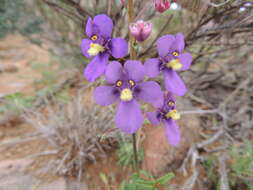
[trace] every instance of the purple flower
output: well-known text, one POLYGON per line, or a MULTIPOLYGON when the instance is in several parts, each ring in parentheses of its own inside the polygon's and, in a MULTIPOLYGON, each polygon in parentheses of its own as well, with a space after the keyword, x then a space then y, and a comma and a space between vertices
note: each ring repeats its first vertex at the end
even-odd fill
POLYGON ((180 119, 180 115, 176 109, 175 99, 174 98, 171 94, 172 93, 167 92, 164 96, 164 102, 162 106, 157 109, 157 111, 153 112, 148 112, 147 114, 148 118, 152 124, 157 125, 161 122, 162 122, 165 128, 165 130, 166 136, 171 145, 176 146, 180 141, 180 133, 179 128, 175 121, 176 120, 180 119))
POLYGON ((113 102, 119 101, 115 118, 116 126, 124 132, 131 134, 135 132, 143 123, 143 115, 137 102, 137 100, 142 100, 146 102, 151 103, 155 106, 161 106, 163 102, 163 94, 158 83, 152 81, 142 82, 144 78, 145 73, 145 69, 140 61, 129 60, 125 62, 123 67, 118 61, 113 61, 108 65, 106 69, 105 76, 108 86, 100 86, 95 89, 94 94, 95 99, 97 103, 103 106, 109 105, 115 103, 113 102))
POLYGON ((146 40, 148 38, 152 31, 152 23, 148 22, 144 22, 143 20, 139 20, 135 23, 130 24, 129 28, 131 35, 133 35, 136 40, 141 42, 146 40))
POLYGON ((153 58, 146 61, 145 64, 147 75, 150 77, 155 77, 162 71, 164 75, 166 89, 172 93, 182 97, 186 93, 187 89, 184 83, 176 71, 183 71, 187 70, 190 66, 192 61, 192 57, 190 53, 185 53, 183 52, 185 45, 184 41, 184 37, 182 33, 179 33, 174 36, 172 35, 165 35, 159 38, 156 43, 158 51, 159 58, 153 58))
POLYGON ((106 67, 108 63, 109 57, 111 54, 115 58, 121 58, 125 56, 128 52, 128 44, 124 39, 120 38, 111 38, 113 26, 112 20, 104 14, 96 15, 93 20, 89 18, 86 25, 86 34, 88 38, 82 40, 81 48, 84 55, 89 58, 93 58, 86 68, 84 72, 85 77, 92 82, 94 81, 105 72, 106 67))

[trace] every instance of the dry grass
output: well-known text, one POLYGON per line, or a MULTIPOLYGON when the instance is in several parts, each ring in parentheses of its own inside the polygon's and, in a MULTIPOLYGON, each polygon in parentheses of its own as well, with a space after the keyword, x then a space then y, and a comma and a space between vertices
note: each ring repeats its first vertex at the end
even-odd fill
POLYGON ((73 176, 81 179, 83 171, 84 171, 85 163, 90 162, 95 162, 100 158, 106 156, 106 151, 115 146, 116 142, 116 133, 111 130, 113 127, 113 115, 111 109, 101 107, 90 102, 87 104, 84 100, 81 95, 76 96, 73 100, 66 104, 56 101, 51 104, 49 104, 43 112, 28 112, 25 117, 28 122, 44 135, 47 136, 48 141, 54 149, 52 153, 58 155, 49 163, 48 167, 51 171, 55 171, 56 174, 73 176))

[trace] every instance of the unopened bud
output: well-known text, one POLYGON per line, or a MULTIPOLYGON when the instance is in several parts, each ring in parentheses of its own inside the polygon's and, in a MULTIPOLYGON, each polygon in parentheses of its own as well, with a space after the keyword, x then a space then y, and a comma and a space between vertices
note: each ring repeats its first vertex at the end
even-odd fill
POLYGON ((121 4, 125 7, 127 6, 127 4, 126 0, 121 0, 121 4))
POLYGON ((154 0, 156 10, 160 12, 161 13, 162 13, 168 9, 170 8, 170 0, 154 0))
POLYGON ((147 39, 151 33, 152 31, 152 23, 148 22, 144 22, 143 20, 140 20, 134 23, 130 24, 129 28, 131 35, 133 35, 136 40, 141 42, 147 39))

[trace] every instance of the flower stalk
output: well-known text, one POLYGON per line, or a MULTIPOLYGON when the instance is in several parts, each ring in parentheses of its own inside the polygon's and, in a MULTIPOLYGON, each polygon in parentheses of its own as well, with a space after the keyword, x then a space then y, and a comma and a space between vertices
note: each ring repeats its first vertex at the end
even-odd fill
MULTIPOLYGON (((130 23, 132 23, 134 19, 134 5, 133 0, 128 0, 128 21, 130 26, 130 23)), ((134 47, 135 43, 135 39, 134 38, 131 34, 129 30, 130 46, 130 58, 131 60, 135 60, 136 58, 136 52, 134 47)))
POLYGON ((136 143, 136 133, 132 134, 132 140, 133 146, 134 160, 134 167, 137 172, 139 171, 138 160, 137 148, 136 143))
MULTIPOLYGON (((132 136, 133 149, 134 157, 134 167, 137 172, 139 171, 138 162, 137 148, 136 143, 136 133, 133 133, 132 136)), ((133 22, 134 16, 134 11, 133 0, 128 0, 128 19, 129 25, 133 22)), ((132 60, 136 59, 136 54, 134 46, 135 42, 135 40, 133 36, 131 34, 129 29, 130 46, 130 59, 132 60)))

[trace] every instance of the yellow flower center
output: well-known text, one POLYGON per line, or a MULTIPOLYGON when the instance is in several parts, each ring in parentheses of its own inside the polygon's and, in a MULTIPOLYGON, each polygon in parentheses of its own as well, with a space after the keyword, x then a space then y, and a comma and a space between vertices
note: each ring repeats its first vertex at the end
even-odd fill
POLYGON ((180 119, 181 115, 180 114, 177 110, 173 109, 175 110, 172 110, 165 115, 167 119, 168 117, 168 119, 171 118, 174 120, 176 120, 180 119))
POLYGON ((91 40, 95 41, 96 40, 99 38, 95 35, 94 34, 91 38, 91 40))
POLYGON ((179 53, 175 51, 175 52, 172 53, 172 55, 176 57, 179 56, 179 53))
POLYGON ((132 80, 128 80, 128 84, 129 83, 131 87, 135 86, 135 82, 132 80))
POLYGON ((171 107, 175 105, 176 104, 172 101, 170 101, 166 104, 170 107, 171 107))
POLYGON ((130 101, 134 98, 133 97, 132 91, 128 88, 126 88, 122 90, 120 95, 120 99, 123 101, 130 101))
POLYGON ((172 60, 165 65, 169 68, 173 68, 172 69, 177 71, 181 69, 183 65, 180 63, 179 59, 174 59, 172 60))
POLYGON ((116 82, 116 86, 119 87, 121 87, 123 84, 124 83, 120 80, 116 82))
POLYGON ((88 50, 88 54, 91 56, 95 56, 99 53, 104 51, 106 49, 102 46, 98 44, 92 43, 91 42, 90 47, 88 50))

